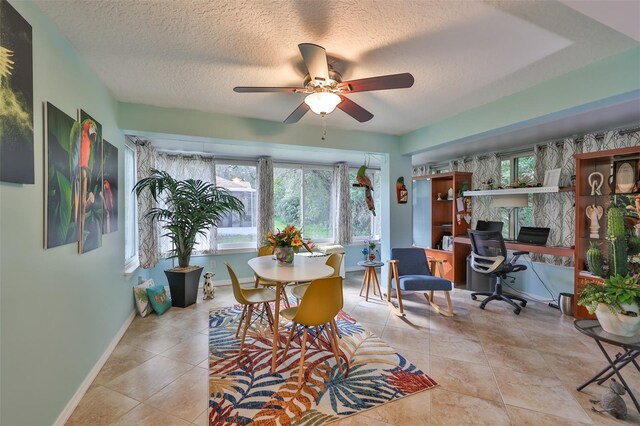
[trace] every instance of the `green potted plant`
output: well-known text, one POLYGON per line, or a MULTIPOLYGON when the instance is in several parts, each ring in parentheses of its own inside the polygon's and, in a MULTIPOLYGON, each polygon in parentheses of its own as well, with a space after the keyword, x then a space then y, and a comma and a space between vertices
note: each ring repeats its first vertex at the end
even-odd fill
POLYGON ((579 296, 578 304, 587 307, 589 313, 595 314, 605 332, 622 336, 630 337, 640 333, 640 293, 639 280, 629 275, 614 275, 603 280, 603 283, 590 282, 586 284, 579 296))
POLYGON ((191 255, 198 235, 204 235, 206 231, 216 224, 229 213, 244 214, 244 206, 241 200, 232 195, 225 189, 210 183, 192 179, 182 180, 175 179, 166 172, 152 168, 151 176, 139 180, 133 188, 138 197, 147 190, 156 202, 161 201, 161 206, 153 208, 143 214, 145 218, 153 223, 161 223, 164 234, 173 244, 172 257, 177 257, 179 266, 165 271, 169 283, 173 306, 185 307, 195 303, 197 296, 197 289, 203 266, 190 265, 191 255))

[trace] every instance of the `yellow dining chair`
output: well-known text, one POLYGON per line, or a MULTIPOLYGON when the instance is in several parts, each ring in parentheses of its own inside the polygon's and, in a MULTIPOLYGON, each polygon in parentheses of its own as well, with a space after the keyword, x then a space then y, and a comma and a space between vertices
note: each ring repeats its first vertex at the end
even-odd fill
MULTIPOLYGON (((334 272, 331 276, 332 277, 340 276, 340 272, 343 254, 339 253, 333 253, 326 260, 325 264, 333 268, 334 272)), ((296 286, 292 288, 291 293, 293 295, 299 300, 303 298, 304 295, 310 284, 311 283, 304 283, 296 286)))
POLYGON ((282 310, 281 316, 292 321, 292 325, 283 355, 284 360, 298 325, 303 327, 299 368, 298 386, 301 386, 304 370, 304 357, 306 348, 309 326, 321 331, 315 335, 319 349, 320 346, 319 334, 324 331, 341 373, 344 373, 338 350, 337 325, 335 321, 335 317, 343 307, 342 277, 336 277, 324 278, 315 280, 310 283, 304 297, 298 306, 282 310))
MULTIPOLYGON (((264 287, 274 288, 274 292, 277 282, 265 280, 254 274, 255 276, 255 286, 257 289, 260 285, 264 287)), ((274 249, 272 246, 263 246, 258 249, 258 257, 265 256, 269 256, 273 255, 274 249)), ((281 298, 284 302, 286 307, 291 307, 285 290, 287 283, 283 283, 282 288, 281 298)))
POLYGON ((263 313, 266 313, 267 319, 273 333, 273 317, 269 303, 275 301, 275 292, 270 289, 261 288, 245 289, 241 287, 236 274, 228 262, 225 262, 232 284, 233 293, 237 302, 243 305, 243 311, 240 318, 236 335, 237 339, 244 320, 244 325, 239 353, 242 354, 244 344, 247 331, 251 323, 251 319, 254 311, 261 303, 263 306, 263 313))

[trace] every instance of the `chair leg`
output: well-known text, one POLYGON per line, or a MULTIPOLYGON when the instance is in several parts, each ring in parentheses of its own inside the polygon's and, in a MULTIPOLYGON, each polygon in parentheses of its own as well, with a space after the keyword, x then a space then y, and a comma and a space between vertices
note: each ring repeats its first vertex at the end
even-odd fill
POLYGON ((271 331, 273 332, 274 328, 274 321, 273 314, 272 314, 269 302, 264 302, 264 306, 266 311, 270 327, 271 327, 271 331))
POLYGON ((404 315, 402 296, 402 295, 401 291, 397 285, 397 287, 396 289, 398 301, 400 314, 403 315, 404 315))
POLYGON ((447 311, 445 311, 439 306, 434 302, 434 292, 430 290, 429 294, 425 293, 423 294, 433 309, 442 315, 449 317, 454 315, 453 308, 451 300, 449 291, 445 291, 445 297, 447 304, 447 311))
POLYGON ((240 349, 239 353, 242 354, 243 349, 247 331, 250 325, 253 309, 253 305, 249 305, 247 315, 245 322, 245 325, 242 336, 241 341, 240 349))
POLYGON ((297 323, 293 322, 292 321, 292 326, 289 335, 284 351, 283 355, 283 359, 286 359, 286 355, 290 346, 290 344, 293 338, 293 336, 297 327, 297 323))
POLYGON ((336 332, 333 326, 327 323, 325 330, 329 339, 330 344, 336 360, 339 369, 342 375, 344 373, 340 357, 339 356, 337 347, 338 347, 336 332))
POLYGON ((301 349, 299 365, 299 370, 298 387, 301 387, 304 371, 304 358, 307 340, 308 332, 308 327, 305 326, 304 328, 302 341, 301 345, 301 349))
POLYGON ((259 279, 256 275, 255 279, 255 283, 254 288, 258 288, 259 286, 259 279))
POLYGON ((331 321, 331 325, 336 332, 336 334, 341 340, 342 336, 336 322, 335 318, 334 317, 331 321))
POLYGON ((244 305, 243 309, 239 322, 237 330, 235 337, 237 338, 239 337, 240 329, 242 325, 244 318, 246 314, 247 309, 247 305, 244 305))
POLYGON ((291 307, 289 302, 287 294, 285 290, 286 285, 283 285, 282 288, 282 297, 284 301, 285 306, 288 308, 290 308, 291 307))

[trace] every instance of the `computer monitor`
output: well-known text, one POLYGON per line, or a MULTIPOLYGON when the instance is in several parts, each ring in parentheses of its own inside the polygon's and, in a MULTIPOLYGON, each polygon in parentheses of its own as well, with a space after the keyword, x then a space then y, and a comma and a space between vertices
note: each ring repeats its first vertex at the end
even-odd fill
POLYGON ((503 222, 499 221, 489 221, 479 220, 476 225, 476 230, 481 231, 491 231, 502 232, 503 224, 503 222))
POLYGON ((516 241, 520 243, 538 245, 546 245, 549 236, 550 228, 534 227, 521 227, 516 241))

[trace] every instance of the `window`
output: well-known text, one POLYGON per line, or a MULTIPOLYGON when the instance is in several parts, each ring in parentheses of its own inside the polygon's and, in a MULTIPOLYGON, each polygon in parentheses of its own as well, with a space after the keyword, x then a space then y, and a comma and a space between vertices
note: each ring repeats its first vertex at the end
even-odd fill
POLYGON ((124 159, 125 163, 124 182, 125 206, 125 272, 131 272, 137 268, 139 264, 138 257, 138 237, 137 214, 137 201, 133 188, 137 180, 136 169, 136 151, 135 146, 127 142, 124 148, 124 159))
POLYGON ((281 229, 290 224, 303 228, 305 238, 309 238, 316 242, 332 242, 334 238, 334 221, 335 203, 333 193, 334 180, 332 167, 297 165, 275 165, 274 170, 274 224, 276 228, 281 229))
MULTIPOLYGON (((366 173, 370 179, 374 187, 372 195, 374 200, 374 204, 377 210, 376 217, 368 209, 365 198, 365 188, 351 186, 350 195, 352 207, 351 211, 352 223, 352 237, 354 241, 361 241, 371 239, 379 239, 381 232, 381 226, 379 217, 380 213, 380 202, 381 198, 380 193, 380 171, 368 169, 366 173)), ((351 182, 356 182, 357 169, 350 169, 349 177, 351 182)))
MULTIPOLYGON (((533 182, 535 169, 534 158, 533 154, 520 154, 501 160, 501 186, 504 187, 515 181, 524 179, 528 182, 533 182)), ((529 193, 529 200, 528 207, 511 209, 501 208, 501 220, 506 224, 503 228, 503 237, 508 238, 515 239, 519 231, 522 226, 533 226, 533 214, 532 209, 533 199, 533 195, 529 193)))
POLYGON ((245 209, 244 215, 228 214, 218 225, 216 238, 218 249, 249 248, 256 248, 257 240, 257 169, 254 163, 216 161, 215 167, 216 173, 216 185, 225 188, 233 195, 243 202, 245 209))

